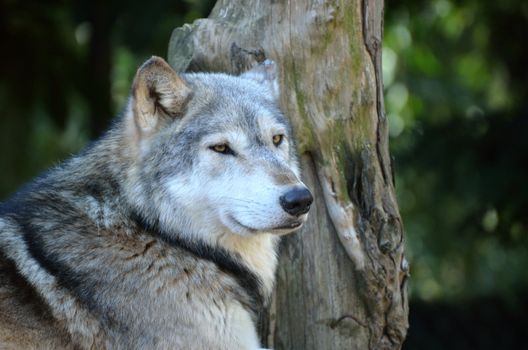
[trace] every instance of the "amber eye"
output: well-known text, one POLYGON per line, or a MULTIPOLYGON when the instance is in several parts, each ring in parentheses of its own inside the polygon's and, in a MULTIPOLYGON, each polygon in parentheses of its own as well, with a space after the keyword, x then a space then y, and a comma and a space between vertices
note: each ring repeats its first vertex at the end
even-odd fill
POLYGON ((226 151, 227 147, 225 144, 221 144, 213 146, 214 151, 215 151, 219 153, 224 153, 226 151))
POLYGON ((282 142, 284 137, 284 135, 280 134, 276 135, 275 134, 272 138, 272 141, 275 146, 279 146, 282 142))
POLYGON ((226 144, 216 144, 218 145, 210 146, 209 148, 214 151, 218 153, 224 154, 235 155, 235 154, 231 148, 226 144))

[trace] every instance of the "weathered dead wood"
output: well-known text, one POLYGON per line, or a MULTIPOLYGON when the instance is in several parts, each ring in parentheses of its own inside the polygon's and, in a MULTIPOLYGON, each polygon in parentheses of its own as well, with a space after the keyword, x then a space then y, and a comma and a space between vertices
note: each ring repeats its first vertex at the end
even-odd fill
POLYGON ((264 335, 269 347, 280 349, 399 349, 406 335, 408 307, 406 288, 408 269, 403 253, 403 229, 395 197, 391 163, 388 151, 387 121, 384 114, 381 73, 381 56, 383 5, 382 0, 314 1, 305 0, 272 2, 249 0, 219 0, 209 17, 174 30, 169 46, 169 62, 176 69, 182 71, 220 71, 239 73, 269 57, 277 63, 280 71, 282 108, 291 119, 299 143, 306 183, 314 192, 316 201, 308 223, 301 233, 289 236, 283 241, 275 296, 264 335))

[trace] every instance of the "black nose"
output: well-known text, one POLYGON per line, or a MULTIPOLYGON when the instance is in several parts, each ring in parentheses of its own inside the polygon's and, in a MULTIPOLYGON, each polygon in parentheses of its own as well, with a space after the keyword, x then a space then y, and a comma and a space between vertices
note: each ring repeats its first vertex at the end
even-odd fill
POLYGON ((310 192, 307 188, 303 187, 297 187, 287 192, 279 198, 282 208, 288 213, 294 216, 299 216, 308 212, 311 204, 313 202, 313 198, 310 192))

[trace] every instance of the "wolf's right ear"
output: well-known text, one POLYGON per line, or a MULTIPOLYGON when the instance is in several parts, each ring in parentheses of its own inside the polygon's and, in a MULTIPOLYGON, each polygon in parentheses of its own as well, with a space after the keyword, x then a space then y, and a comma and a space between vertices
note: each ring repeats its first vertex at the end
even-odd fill
POLYGON ((191 94, 191 90, 172 68, 160 57, 153 56, 142 65, 138 70, 134 79, 132 90, 132 106, 136 125, 142 133, 150 133, 156 130, 163 121, 173 119, 182 114, 186 104, 191 94))

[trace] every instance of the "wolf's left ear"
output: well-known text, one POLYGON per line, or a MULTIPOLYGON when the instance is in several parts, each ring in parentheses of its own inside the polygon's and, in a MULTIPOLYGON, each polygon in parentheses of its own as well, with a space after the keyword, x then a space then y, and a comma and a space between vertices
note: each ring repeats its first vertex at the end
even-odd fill
POLYGON ((140 131, 148 133, 154 131, 165 120, 173 119, 183 113, 186 104, 191 94, 191 90, 172 68, 160 57, 154 56, 148 60, 138 69, 133 83, 132 92, 132 104, 135 122, 140 131))
POLYGON ((280 91, 279 89, 277 69, 276 64, 272 60, 266 59, 266 60, 254 67, 250 70, 241 74, 239 77, 253 80, 266 87, 270 92, 274 100, 278 100, 280 91))

